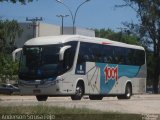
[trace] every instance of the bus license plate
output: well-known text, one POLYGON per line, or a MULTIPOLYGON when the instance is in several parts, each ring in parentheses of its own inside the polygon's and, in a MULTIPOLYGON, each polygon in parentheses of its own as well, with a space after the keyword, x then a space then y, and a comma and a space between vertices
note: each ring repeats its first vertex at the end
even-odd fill
POLYGON ((34 92, 32 93, 41 93, 41 90, 37 89, 32 91, 34 92))

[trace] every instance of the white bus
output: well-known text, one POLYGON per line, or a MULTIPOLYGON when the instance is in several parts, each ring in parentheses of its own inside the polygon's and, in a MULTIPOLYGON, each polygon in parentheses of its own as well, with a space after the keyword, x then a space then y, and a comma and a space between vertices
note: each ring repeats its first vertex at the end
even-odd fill
POLYGON ((116 96, 120 99, 128 99, 134 94, 144 93, 146 89, 146 68, 145 51, 143 47, 117 42, 106 39, 92 37, 88 37, 77 35, 64 35, 60 36, 56 36, 42 37, 32 39, 26 42, 23 47, 22 50, 19 67, 19 85, 22 95, 35 95, 38 101, 46 101, 48 97, 57 96, 71 96, 71 100, 81 100, 83 95, 89 95, 90 100, 102 100, 103 97, 108 96, 116 96))

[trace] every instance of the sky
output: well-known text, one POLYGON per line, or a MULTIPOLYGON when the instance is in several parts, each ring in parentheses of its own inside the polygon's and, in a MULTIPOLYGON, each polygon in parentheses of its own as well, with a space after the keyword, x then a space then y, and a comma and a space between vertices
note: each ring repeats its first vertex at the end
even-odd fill
MULTIPOLYGON (((123 0, 91 0, 89 1, 84 4, 79 8, 77 13, 75 25, 78 27, 84 28, 88 28, 99 29, 104 28, 108 29, 109 28, 118 32, 119 28, 124 27, 121 22, 132 22, 137 23, 138 21, 135 11, 128 7, 120 8, 115 8, 115 5, 119 5, 123 4, 123 0)), ((56 16, 59 15, 69 15, 68 17, 64 18, 64 26, 72 26, 72 21, 71 16, 69 10, 62 4, 55 1, 57 0, 32 0, 34 1, 25 5, 22 5, 19 3, 14 4, 5 2, 1 3, 0 4, 0 17, 3 19, 7 19, 11 20, 14 19, 19 21, 20 22, 24 22, 26 21, 26 17, 30 18, 41 17, 43 18, 43 22, 46 23, 58 25, 61 25, 61 19, 56 16)), ((85 1, 86 0, 60 0, 63 1, 65 5, 67 5, 74 15, 76 9, 81 3, 85 1)))

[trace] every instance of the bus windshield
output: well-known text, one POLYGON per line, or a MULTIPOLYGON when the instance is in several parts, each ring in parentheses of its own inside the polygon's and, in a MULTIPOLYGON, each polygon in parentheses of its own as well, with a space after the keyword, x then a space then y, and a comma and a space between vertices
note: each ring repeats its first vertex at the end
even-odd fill
POLYGON ((51 77, 56 76, 60 74, 62 68, 60 64, 59 57, 59 52, 62 45, 47 45, 45 46, 26 46, 23 48, 23 52, 21 56, 20 64, 19 75, 20 79, 28 80, 37 79, 42 79, 51 77))

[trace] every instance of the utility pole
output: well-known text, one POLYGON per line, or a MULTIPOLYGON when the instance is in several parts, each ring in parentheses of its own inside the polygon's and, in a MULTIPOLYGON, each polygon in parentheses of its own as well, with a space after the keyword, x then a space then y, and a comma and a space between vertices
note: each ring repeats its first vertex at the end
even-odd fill
POLYGON ((63 23, 65 17, 68 17, 70 15, 57 15, 58 18, 59 16, 62 20, 61 31, 62 36, 63 35, 64 27, 64 23, 63 25, 64 21, 63 23))
MULTIPOLYGON (((30 20, 27 16, 26 21, 31 21, 33 23, 29 25, 32 27, 33 27, 33 38, 36 37, 36 27, 40 25, 38 24, 39 25, 35 24, 38 22, 36 21, 42 21, 43 20, 41 16, 40 18, 36 17, 31 19, 30 20)), ((38 34, 38 36, 39 36, 39 35, 38 34)))

